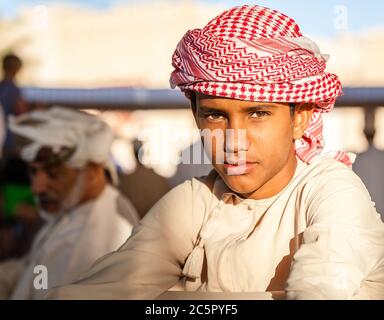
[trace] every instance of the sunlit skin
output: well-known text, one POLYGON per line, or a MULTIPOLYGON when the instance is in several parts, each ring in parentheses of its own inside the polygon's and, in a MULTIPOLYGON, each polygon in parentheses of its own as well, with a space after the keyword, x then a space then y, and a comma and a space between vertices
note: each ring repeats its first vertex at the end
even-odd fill
MULTIPOLYGON (((212 162, 214 167, 223 180, 230 189, 244 198, 259 199, 269 198, 279 193, 289 182, 293 177, 297 164, 293 140, 301 138, 309 122, 312 112, 312 105, 296 106, 295 111, 291 114, 289 104, 285 103, 270 103, 246 101, 216 97, 196 93, 195 103, 191 104, 198 129, 220 130, 233 129, 236 137, 239 129, 245 129, 246 142, 241 145, 236 138, 230 143, 226 138, 221 142, 214 138, 212 140, 212 150, 206 151, 212 154, 212 162), (245 153, 246 159, 245 171, 241 174, 233 174, 233 169, 237 169, 233 159, 237 159, 241 151, 245 153), (224 163, 216 160, 218 150, 225 152, 224 163), (216 143, 221 144, 216 147, 216 143)), ((211 148, 204 143, 205 148, 211 148)))
MULTIPOLYGON (((70 167, 64 163, 52 165, 48 165, 43 162, 39 162, 35 161, 28 164, 30 174, 32 193, 38 198, 40 207, 45 211, 52 214, 60 212, 67 197, 76 184, 78 175, 80 174, 80 170, 76 169, 70 167)), ((90 163, 85 168, 81 169, 85 171, 85 182, 84 189, 79 196, 79 200, 76 206, 98 196, 104 188, 106 181, 102 166, 90 163)))

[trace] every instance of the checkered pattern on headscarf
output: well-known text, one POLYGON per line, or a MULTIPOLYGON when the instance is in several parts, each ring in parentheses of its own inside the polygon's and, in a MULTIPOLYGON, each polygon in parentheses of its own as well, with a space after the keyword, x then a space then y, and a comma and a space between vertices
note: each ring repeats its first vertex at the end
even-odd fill
MULTIPOLYGON (((296 152, 300 159, 308 163, 323 149, 322 122, 321 113, 332 111, 336 99, 343 91, 337 75, 325 72, 327 56, 322 54, 316 44, 302 35, 298 26, 294 20, 278 11, 259 6, 244 6, 229 9, 209 22, 203 29, 195 29, 187 32, 179 43, 173 55, 172 63, 174 70, 171 75, 170 83, 173 88, 177 86, 184 92, 194 91, 209 95, 244 100, 263 102, 314 103, 315 107, 312 117, 303 137, 295 142, 296 152)), ((348 155, 343 152, 337 152, 334 158, 348 165, 352 164, 348 155)))

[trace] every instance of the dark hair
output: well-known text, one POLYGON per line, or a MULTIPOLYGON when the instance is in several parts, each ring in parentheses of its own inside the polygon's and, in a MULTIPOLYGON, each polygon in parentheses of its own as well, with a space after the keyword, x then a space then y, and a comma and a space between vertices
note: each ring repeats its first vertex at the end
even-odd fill
POLYGON ((194 114, 196 110, 196 95, 194 91, 189 91, 187 95, 187 97, 189 97, 191 105, 191 107, 194 114))
POLYGON ((7 71, 11 71, 18 70, 22 67, 22 63, 21 59, 17 56, 13 54, 8 54, 3 57, 2 64, 3 70, 7 71))
POLYGON ((295 111, 295 103, 289 103, 290 110, 291 116, 293 116, 295 111))

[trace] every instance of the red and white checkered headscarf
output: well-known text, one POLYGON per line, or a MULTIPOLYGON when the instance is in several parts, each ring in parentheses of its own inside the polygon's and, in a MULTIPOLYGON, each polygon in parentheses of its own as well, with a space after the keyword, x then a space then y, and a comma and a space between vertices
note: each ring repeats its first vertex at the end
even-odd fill
MULTIPOLYGON (((245 5, 227 10, 212 20, 202 29, 189 30, 178 44, 173 56, 172 63, 174 70, 171 75, 170 82, 172 88, 178 87, 184 92, 194 91, 209 95, 244 100, 261 102, 314 103, 316 106, 309 124, 302 138, 295 141, 295 147, 298 157, 308 164, 323 149, 322 122, 321 113, 332 111, 336 99, 343 91, 337 75, 325 72, 327 55, 322 55, 317 45, 301 34, 299 27, 293 19, 277 11, 260 6, 249 6, 245 5)), ((346 153, 340 151, 335 153, 334 158, 350 166, 352 162, 346 153)))

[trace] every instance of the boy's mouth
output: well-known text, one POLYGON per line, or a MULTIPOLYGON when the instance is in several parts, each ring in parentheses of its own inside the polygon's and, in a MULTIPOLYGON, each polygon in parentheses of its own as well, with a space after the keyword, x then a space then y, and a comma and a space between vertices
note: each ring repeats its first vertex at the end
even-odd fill
POLYGON ((255 162, 244 162, 230 163, 226 161, 223 166, 226 171, 227 174, 230 175, 239 175, 246 174, 258 164, 255 162))

